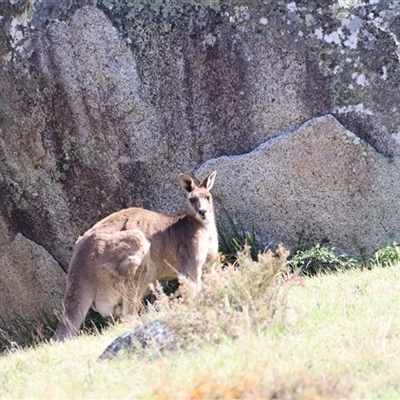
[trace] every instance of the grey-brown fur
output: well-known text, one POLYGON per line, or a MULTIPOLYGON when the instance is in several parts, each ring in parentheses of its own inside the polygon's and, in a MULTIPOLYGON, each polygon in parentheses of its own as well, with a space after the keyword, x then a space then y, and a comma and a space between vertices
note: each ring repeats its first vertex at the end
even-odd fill
POLYGON ((215 169, 197 186, 189 175, 179 174, 179 181, 187 196, 187 213, 179 216, 170 216, 138 208, 125 209, 110 215, 95 225, 79 238, 75 246, 68 273, 62 313, 53 340, 62 340, 76 334, 91 306, 105 317, 118 317, 133 313, 139 308, 141 298, 148 292, 149 284, 161 279, 172 279, 181 274, 199 286, 202 273, 202 268, 207 259, 216 256, 218 251, 218 239, 211 193, 216 174, 215 169))

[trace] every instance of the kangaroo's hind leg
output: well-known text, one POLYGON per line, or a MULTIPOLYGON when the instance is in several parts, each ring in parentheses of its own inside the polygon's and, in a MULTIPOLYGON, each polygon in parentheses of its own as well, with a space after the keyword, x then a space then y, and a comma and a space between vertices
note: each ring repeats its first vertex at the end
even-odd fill
POLYGON ((135 313, 140 310, 141 300, 148 288, 149 280, 149 255, 150 243, 141 230, 133 229, 124 232, 126 240, 129 244, 129 251, 127 251, 124 258, 119 264, 117 269, 120 275, 123 288, 122 310, 122 317, 135 313))
POLYGON ((65 293, 63 308, 60 316, 58 325, 52 339, 56 341, 62 341, 76 335, 84 320, 93 302, 94 296, 94 290, 89 286, 83 284, 79 281, 76 282, 70 279, 67 284, 66 295, 65 293))
POLYGON ((95 272, 91 260, 98 258, 104 241, 98 239, 95 234, 82 237, 78 240, 74 249, 67 277, 67 282, 62 309, 57 328, 53 336, 52 340, 62 341, 75 335, 83 322, 89 309, 93 303, 95 295, 97 282, 95 272))

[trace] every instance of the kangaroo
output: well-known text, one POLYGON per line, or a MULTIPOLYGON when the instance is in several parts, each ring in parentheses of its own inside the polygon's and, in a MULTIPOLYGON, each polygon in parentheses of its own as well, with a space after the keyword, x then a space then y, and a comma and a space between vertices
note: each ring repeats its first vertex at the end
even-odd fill
POLYGON ((186 193, 187 213, 177 216, 171 216, 139 208, 129 208, 114 213, 97 223, 77 240, 68 271, 66 289, 63 302, 63 307, 57 328, 52 339, 60 342, 75 335, 78 331, 91 306, 105 318, 114 318, 123 317, 138 311, 142 298, 149 290, 149 285, 157 280, 165 280, 177 278, 180 273, 189 279, 197 289, 201 285, 202 268, 207 260, 218 256, 218 238, 211 192, 217 172, 215 169, 205 177, 198 186, 188 174, 180 174, 178 178, 182 188, 186 193))

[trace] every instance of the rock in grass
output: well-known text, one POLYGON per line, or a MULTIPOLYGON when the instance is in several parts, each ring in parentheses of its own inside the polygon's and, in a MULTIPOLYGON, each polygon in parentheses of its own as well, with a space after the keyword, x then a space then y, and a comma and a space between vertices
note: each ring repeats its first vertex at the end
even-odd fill
POLYGON ((160 354, 162 350, 174 347, 176 342, 173 334, 169 328, 164 325, 160 320, 154 320, 143 324, 123 334, 113 341, 99 357, 99 361, 110 359, 127 352, 143 352, 145 349, 146 354, 155 355, 160 354))

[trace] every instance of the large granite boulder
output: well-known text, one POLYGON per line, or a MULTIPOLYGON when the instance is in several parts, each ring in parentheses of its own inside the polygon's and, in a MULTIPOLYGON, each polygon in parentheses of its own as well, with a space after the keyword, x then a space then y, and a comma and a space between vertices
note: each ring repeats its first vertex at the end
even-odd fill
POLYGON ((388 181, 394 177, 400 151, 400 73, 399 64, 400 6, 396 0, 352 1, 285 1, 269 2, 209 0, 111 2, 107 0, 72 0, 65 2, 21 0, 2 2, 0 12, 0 257, 6 253, 18 232, 43 247, 66 272, 76 238, 102 217, 122 208, 136 206, 172 213, 182 212, 184 203, 177 177, 180 172, 190 172, 216 164, 221 168, 215 187, 231 216, 250 227, 252 215, 263 215, 263 221, 258 221, 268 239, 294 242, 301 231, 306 244, 325 237, 334 245, 355 254, 365 245, 368 253, 399 237, 400 221, 394 215, 399 190, 396 183, 388 190, 388 181), (241 156, 262 171, 270 170, 272 175, 257 176, 258 189, 239 205, 240 189, 236 184, 237 197, 224 195, 235 182, 250 182, 242 167, 229 171, 223 165, 238 165, 236 156, 241 156), (328 139, 326 128, 332 126, 332 135, 339 138, 346 129, 350 140, 361 143, 350 152, 342 140, 328 139), (264 145, 268 155, 263 168, 252 159, 264 145), (304 142, 314 151, 312 161, 305 156, 304 142), (341 160, 325 158, 335 153, 347 155, 341 160), (277 180, 275 193, 268 192, 274 176, 277 180), (319 217, 311 215, 312 203, 321 213, 319 217), (360 156, 358 150, 364 146, 370 157, 360 156), (260 201, 258 192, 269 194, 260 201), (371 167, 366 160, 379 160, 371 167), (322 175, 312 181, 312 172, 322 175))
POLYGON ((382 156, 373 147, 345 128, 333 117, 329 115, 310 120, 297 130, 285 133, 264 143, 250 153, 236 156, 224 156, 207 161, 195 174, 201 176, 210 169, 218 169, 220 183, 214 190, 221 214, 235 215, 247 227, 254 225, 263 233, 263 238, 266 243, 284 242, 288 247, 296 248, 305 244, 324 242, 350 254, 361 253, 395 239, 399 231, 399 221, 400 199, 397 187, 400 180, 400 160, 382 156))

